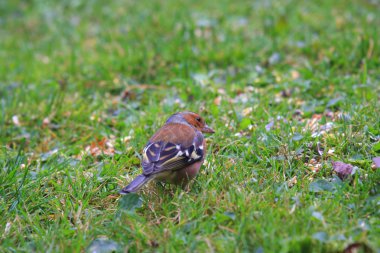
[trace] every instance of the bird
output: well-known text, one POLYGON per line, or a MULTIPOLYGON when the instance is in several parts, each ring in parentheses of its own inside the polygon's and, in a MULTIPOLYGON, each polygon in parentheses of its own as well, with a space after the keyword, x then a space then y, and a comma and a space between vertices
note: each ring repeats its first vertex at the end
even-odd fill
POLYGON ((190 181, 196 177, 202 164, 203 164, 206 152, 206 145, 204 133, 214 133, 215 131, 206 124, 204 119, 198 114, 193 112, 185 111, 176 113, 170 116, 165 123, 150 139, 143 150, 141 163, 142 169, 142 174, 138 175, 133 181, 119 192, 122 195, 135 192, 139 190, 146 184, 152 180, 178 185, 185 187, 190 181))

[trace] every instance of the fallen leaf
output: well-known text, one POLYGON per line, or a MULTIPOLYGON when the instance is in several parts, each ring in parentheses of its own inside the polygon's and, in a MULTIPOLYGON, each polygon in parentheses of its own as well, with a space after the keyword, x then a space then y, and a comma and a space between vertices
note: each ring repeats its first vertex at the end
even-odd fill
POLYGON ((314 192, 321 192, 325 191, 332 192, 336 189, 335 185, 328 181, 323 179, 319 179, 315 181, 311 183, 310 183, 309 187, 309 191, 314 192))
POLYGON ((102 140, 98 141, 98 140, 93 142, 88 146, 84 149, 86 153, 95 157, 102 155, 110 155, 110 156, 114 155, 115 151, 113 144, 113 140, 104 138, 102 140))
POLYGON ((314 132, 318 130, 319 124, 318 125, 319 120, 323 117, 322 116, 321 114, 314 114, 311 119, 309 119, 306 121, 305 130, 309 129, 310 131, 314 132))
POLYGON ((58 153, 59 150, 56 148, 54 149, 53 149, 47 152, 40 155, 41 159, 41 161, 46 161, 52 156, 57 153, 58 153))
POLYGON ((333 107, 337 105, 339 105, 339 103, 344 99, 340 98, 333 98, 335 99, 331 99, 327 104, 326 107, 333 107))
POLYGON ((332 161, 333 170, 337 173, 338 177, 343 180, 354 173, 355 173, 354 166, 350 164, 347 164, 343 162, 337 161, 332 161))
POLYGON ((334 125, 334 123, 332 122, 328 122, 324 125, 320 126, 317 130, 313 132, 311 136, 315 138, 316 137, 320 136, 326 133, 332 129, 334 125))
POLYGON ((93 240, 87 248, 86 251, 88 253, 107 253, 116 252, 120 251, 120 247, 119 244, 112 240, 110 240, 107 238, 98 238, 94 240, 93 240))
POLYGON ((303 139, 303 135, 299 134, 300 133, 295 133, 292 138, 292 140, 297 141, 299 141, 303 139))
POLYGON ((376 168, 380 168, 380 157, 375 157, 374 159, 373 157, 373 161, 374 163, 376 168))
POLYGON ((322 164, 315 159, 313 158, 311 159, 310 159, 308 163, 304 164, 309 167, 309 169, 315 173, 316 173, 322 168, 322 164))
POLYGON ((312 214, 313 217, 322 222, 324 221, 324 217, 323 217, 322 213, 315 211, 313 211, 312 214))
POLYGON ((328 239, 328 234, 325 232, 321 231, 321 232, 314 233, 312 237, 317 240, 321 242, 327 242, 329 238, 328 239))
POLYGON ((139 195, 135 193, 130 193, 126 195, 123 195, 119 200, 118 211, 128 211, 132 212, 136 209, 141 207, 143 202, 139 195))

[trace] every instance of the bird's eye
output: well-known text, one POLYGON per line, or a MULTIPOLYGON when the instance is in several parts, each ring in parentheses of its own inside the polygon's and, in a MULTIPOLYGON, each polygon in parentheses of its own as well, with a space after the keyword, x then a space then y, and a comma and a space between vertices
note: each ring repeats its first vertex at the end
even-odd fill
POLYGON ((198 117, 195 119, 199 122, 201 122, 201 118, 199 117, 198 117))

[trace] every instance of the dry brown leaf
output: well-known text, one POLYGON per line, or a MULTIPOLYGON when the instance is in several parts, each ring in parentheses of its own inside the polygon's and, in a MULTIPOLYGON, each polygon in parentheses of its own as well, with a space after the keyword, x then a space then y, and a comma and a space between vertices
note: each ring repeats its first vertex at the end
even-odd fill
POLYGON ((103 138, 103 139, 99 141, 99 140, 93 142, 88 146, 84 149, 86 153, 96 157, 96 156, 105 155, 110 155, 110 156, 114 155, 115 151, 113 144, 110 139, 103 138))
POLYGON ((343 162, 337 161, 332 161, 333 170, 337 173, 338 177, 343 180, 350 176, 351 175, 355 172, 354 170, 354 166, 350 164, 347 164, 343 162))
POLYGON ((309 167, 310 170, 315 173, 320 172, 318 171, 322 168, 322 164, 315 159, 313 158, 307 163, 304 164, 308 167, 309 167))
POLYGON ((319 124, 319 122, 322 118, 323 115, 321 114, 314 114, 311 119, 308 119, 305 126, 304 131, 310 130, 312 133, 311 137, 317 137, 325 134, 331 130, 333 129, 334 123, 332 122, 327 122, 326 124, 322 125, 319 124))
POLYGON ((371 160, 373 160, 375 167, 376 168, 380 168, 380 157, 375 157, 371 160))
POLYGON ((320 114, 314 114, 311 119, 307 120, 306 124, 306 128, 310 129, 312 132, 316 131, 319 125, 318 123, 319 121, 322 117, 322 115, 320 114))

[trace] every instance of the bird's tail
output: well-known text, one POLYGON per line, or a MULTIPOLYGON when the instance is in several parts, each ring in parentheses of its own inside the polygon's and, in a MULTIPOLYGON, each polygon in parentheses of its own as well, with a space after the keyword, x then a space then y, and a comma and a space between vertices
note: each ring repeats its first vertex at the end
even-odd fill
POLYGON ((130 184, 122 189, 119 193, 122 194, 126 194, 138 191, 139 189, 151 180, 152 180, 152 177, 146 176, 142 174, 138 176, 130 183, 130 184))

